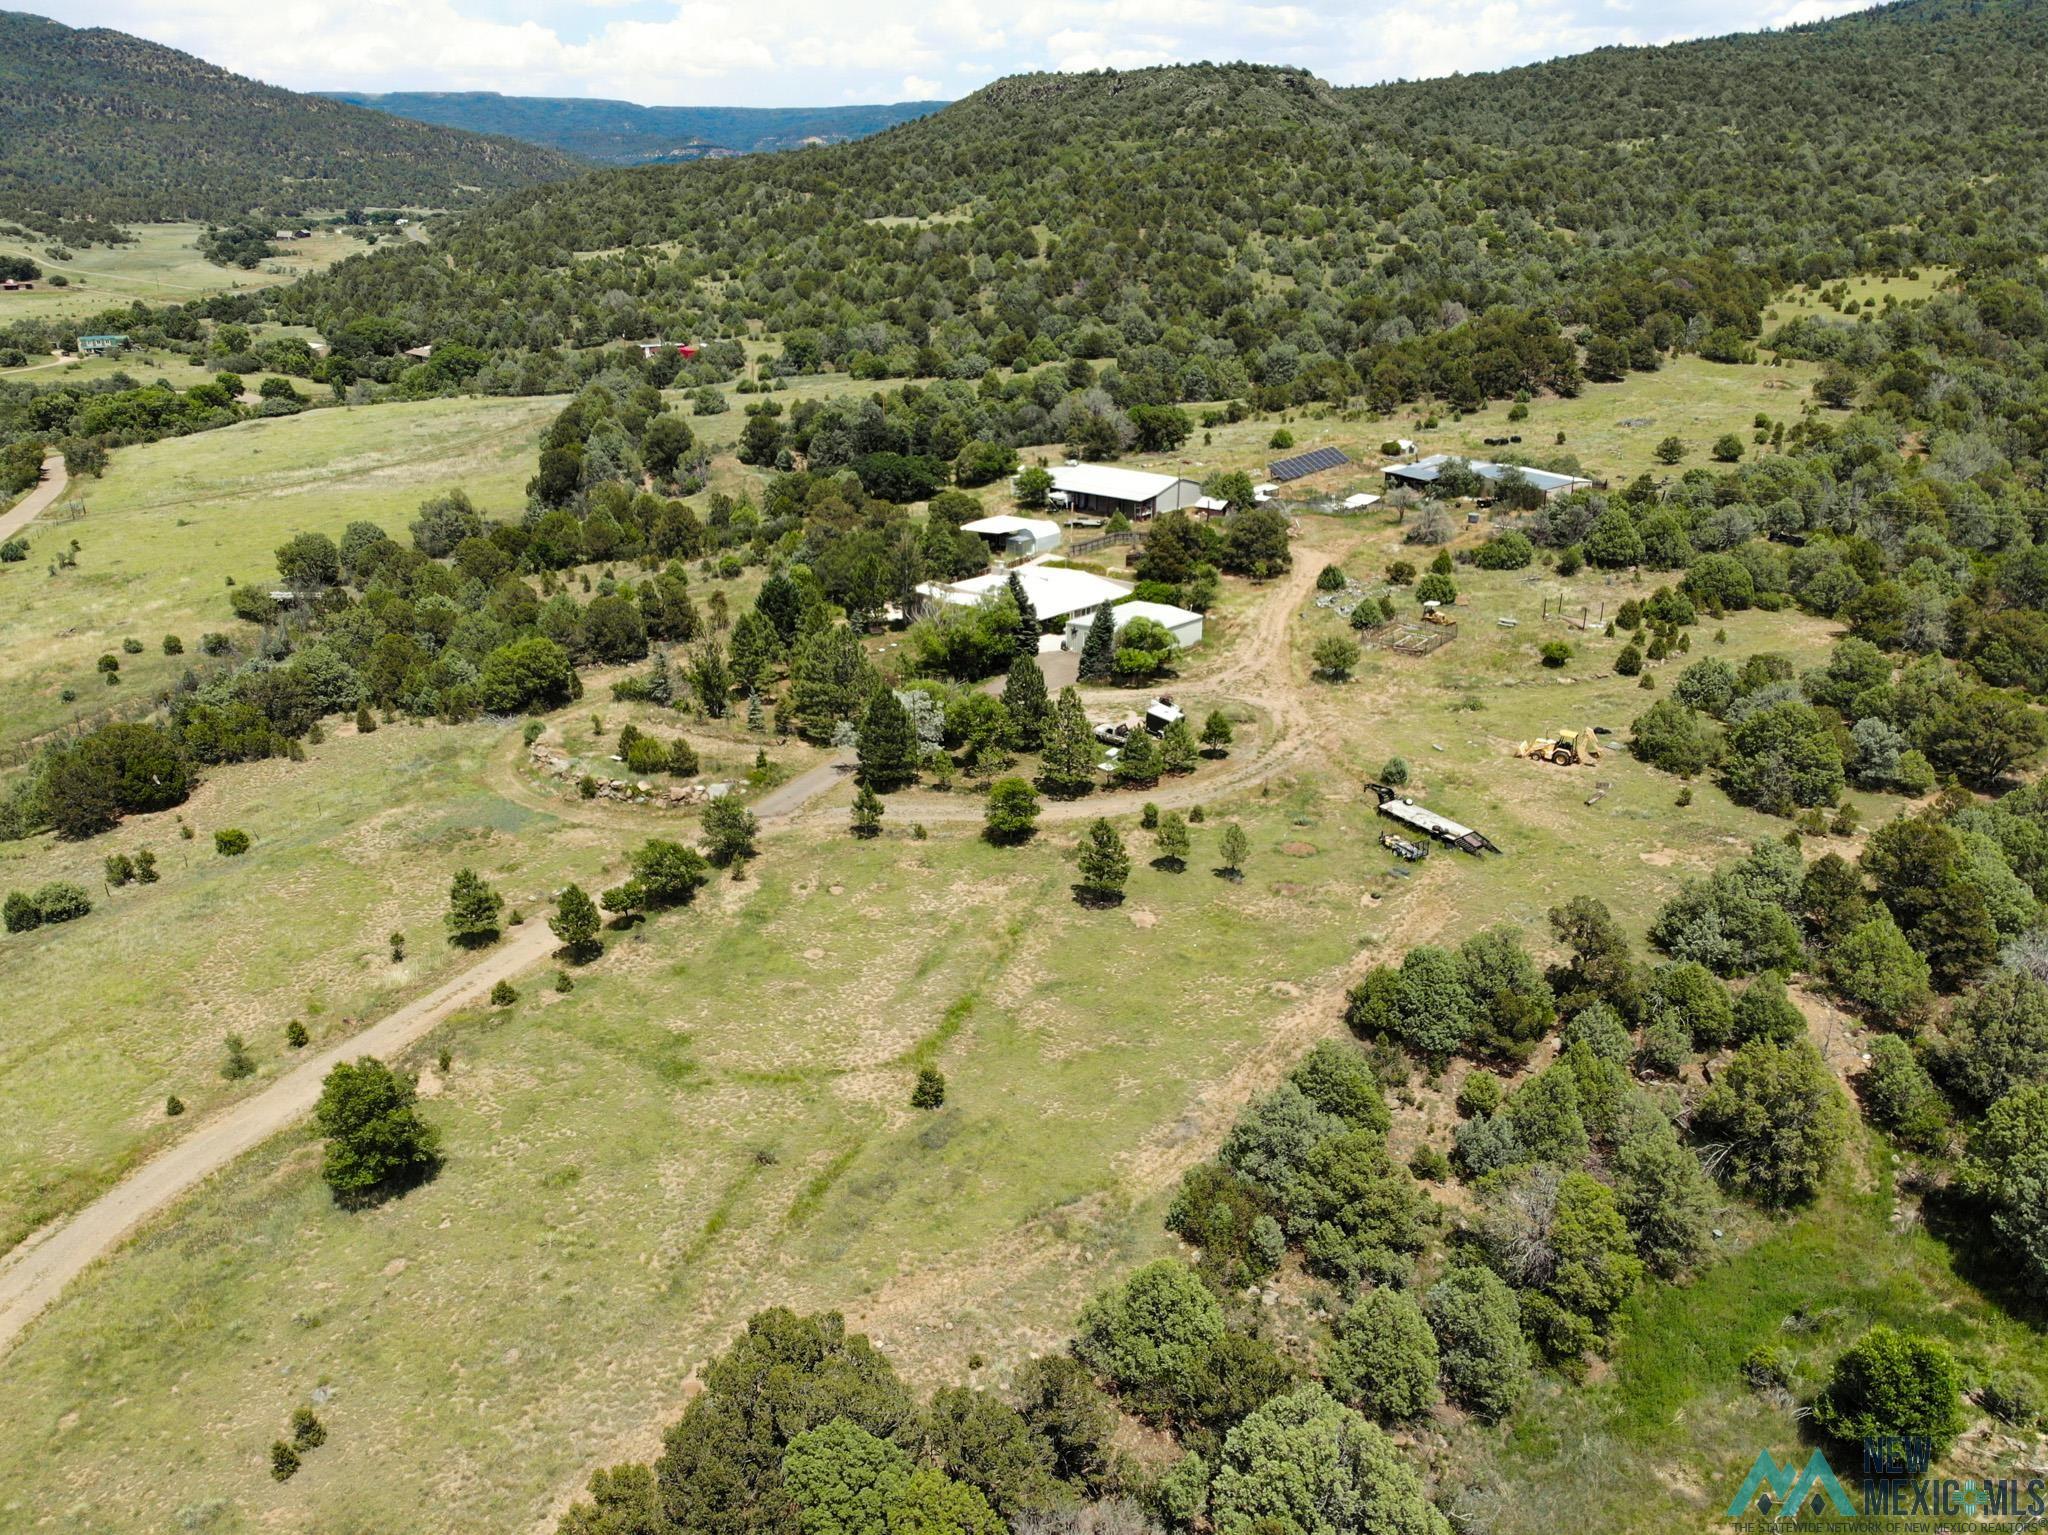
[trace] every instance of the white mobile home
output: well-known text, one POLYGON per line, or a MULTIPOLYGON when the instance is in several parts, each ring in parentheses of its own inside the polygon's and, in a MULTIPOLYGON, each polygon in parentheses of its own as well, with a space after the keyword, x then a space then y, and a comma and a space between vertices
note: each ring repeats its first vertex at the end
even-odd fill
MULTIPOLYGON (((1176 606, 1145 601, 1131 601, 1117 604, 1110 610, 1113 626, 1119 631, 1135 618, 1147 618, 1159 623, 1174 639, 1179 648, 1185 649, 1200 643, 1203 637, 1204 623, 1202 615, 1176 606)), ((1070 620, 1066 626, 1061 648, 1077 653, 1084 647, 1092 616, 1070 620)))

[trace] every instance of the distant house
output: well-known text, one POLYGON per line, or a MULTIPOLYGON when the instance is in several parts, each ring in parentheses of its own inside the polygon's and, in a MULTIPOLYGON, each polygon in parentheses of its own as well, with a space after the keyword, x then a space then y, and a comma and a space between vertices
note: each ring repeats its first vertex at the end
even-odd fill
POLYGON ((435 348, 432 344, 425 344, 407 349, 402 355, 421 361, 427 361, 431 359, 435 348))
MULTIPOLYGON (((1496 483, 1511 469, 1515 469, 1547 499, 1574 490, 1592 488, 1593 482, 1588 479, 1521 466, 1515 466, 1479 460, 1466 460, 1466 466, 1481 479, 1491 484, 1496 483)), ((1453 461, 1453 454, 1435 454, 1409 463, 1388 465, 1383 472, 1387 488, 1426 491, 1453 461)))
POLYGON ((1005 515, 993 515, 961 524, 961 531, 980 537, 989 544, 992 555, 1007 558, 1026 558, 1050 552, 1059 546, 1062 531, 1053 521, 1005 515))
POLYGON ((106 356, 119 352, 127 346, 129 340, 124 334, 80 335, 79 346, 81 354, 87 356, 106 356))
POLYGON ((1071 464, 1050 469, 1055 504, 1077 512, 1092 512, 1110 515, 1120 513, 1131 519, 1144 519, 1164 511, 1193 508, 1201 496, 1200 487, 1192 480, 1170 475, 1098 465, 1071 464))
POLYGON ((1017 578, 1042 624, 1091 616, 1097 608, 1130 595, 1132 587, 1086 571, 1034 562, 949 583, 926 583, 917 588, 920 595, 931 601, 953 606, 973 607, 990 600, 1006 589, 1011 576, 1017 578))
MULTIPOLYGON (((1185 649, 1200 643, 1205 632, 1202 614, 1167 604, 1135 600, 1116 604, 1110 611, 1114 629, 1120 631, 1133 620, 1143 618, 1157 622, 1172 636, 1179 648, 1185 649)), ((1062 641, 1062 649, 1079 653, 1083 648, 1093 619, 1089 618, 1071 619, 1066 625, 1062 641)))
POLYGON ((685 360, 694 359, 698 354, 699 349, 696 344, 684 343, 671 343, 660 340, 627 343, 639 350, 644 360, 672 352, 685 360))

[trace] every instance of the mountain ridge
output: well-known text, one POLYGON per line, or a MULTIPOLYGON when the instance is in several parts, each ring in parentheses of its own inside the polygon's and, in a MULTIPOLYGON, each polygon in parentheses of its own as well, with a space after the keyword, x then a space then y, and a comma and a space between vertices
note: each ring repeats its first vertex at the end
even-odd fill
POLYGON ((75 29, 30 13, 0 11, 0 214, 52 230, 69 223, 232 218, 257 211, 285 215, 316 208, 365 204, 451 206, 582 169, 569 158, 534 145, 415 123, 247 79, 186 53, 107 28, 75 29))
POLYGON ((681 161, 848 142, 944 108, 948 103, 936 100, 821 107, 738 107, 654 106, 606 98, 527 96, 488 91, 359 92, 330 90, 321 96, 410 120, 518 139, 609 167, 681 161))

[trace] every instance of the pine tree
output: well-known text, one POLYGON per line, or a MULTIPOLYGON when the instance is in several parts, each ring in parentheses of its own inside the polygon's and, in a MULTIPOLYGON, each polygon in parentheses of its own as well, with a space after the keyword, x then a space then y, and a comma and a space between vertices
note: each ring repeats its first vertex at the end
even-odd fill
POLYGON ((1038 750, 1044 742, 1051 712, 1051 705, 1043 673, 1034 657, 1019 656, 1010 667, 1001 699, 1011 719, 1017 746, 1023 750, 1038 750))
POLYGON ((1191 837, 1186 821, 1178 812, 1167 811, 1160 819, 1155 832, 1155 837, 1159 852, 1159 862, 1177 872, 1184 868, 1191 849, 1191 837))
POLYGON ((579 962, 602 953, 602 945, 598 940, 601 919, 597 906, 579 885, 570 883, 557 898, 557 913, 549 922, 550 929, 562 943, 570 959, 579 962))
POLYGON ((1213 755, 1220 756, 1225 754, 1232 743, 1234 734, 1231 721, 1219 710, 1210 712, 1205 721, 1200 738, 1202 747, 1213 755))
POLYGON ((1042 783, 1048 793, 1061 797, 1074 797, 1088 792, 1094 785, 1097 748, 1077 691, 1068 686, 1062 689, 1045 745, 1042 762, 1042 783))
POLYGON ((1175 775, 1189 773, 1196 766, 1199 754, 1196 738, 1183 717, 1170 723, 1160 738, 1160 766, 1165 773, 1175 775))
POLYGON ((464 947, 477 947, 496 941, 500 933, 503 898, 472 870, 464 869, 457 872, 451 886, 449 908, 444 918, 452 942, 464 947))
POLYGON ((1249 850, 1248 838, 1239 825, 1234 821, 1227 824, 1222 834, 1220 848, 1224 869, 1234 876, 1240 873, 1249 850))
POLYGON ((862 719, 857 738, 858 773, 861 783, 883 794, 903 787, 915 779, 918 760, 918 742, 907 711, 891 690, 885 688, 876 691, 862 719))
POLYGON ((1085 899, 1105 903, 1121 899, 1130 870, 1130 860, 1121 837, 1106 819, 1096 819, 1084 834, 1079 851, 1080 892, 1085 899))
POLYGON ((716 640, 707 640, 692 655, 690 670, 691 681, 706 714, 715 719, 723 718, 727 711, 731 686, 731 675, 723 653, 716 640))
POLYGON ((651 701, 664 708, 672 706, 675 700, 675 677, 665 648, 657 648, 654 653, 648 681, 648 696, 651 701))
POLYGON ((884 809, 883 803, 873 789, 863 782, 857 788, 851 811, 851 825, 854 836, 866 839, 879 835, 884 809))
POLYGON ((1083 681, 1106 681, 1114 674, 1115 628, 1109 605, 1105 603, 1096 610, 1086 635, 1079 663, 1079 678, 1083 681))
POLYGON ((878 678, 856 634, 843 624, 820 625, 800 637, 791 666, 788 705, 799 735, 815 744, 829 744, 839 721, 856 719, 875 690, 878 678))
POLYGON ((1018 614, 1016 625, 1016 654, 1019 659, 1035 658, 1038 648, 1040 622, 1034 607, 1017 574, 1013 570, 1008 577, 1007 588, 1018 614))
POLYGON ((766 723, 760 695, 757 691, 750 691, 748 695, 748 705, 746 721, 748 730, 758 733, 765 730, 766 723))
POLYGON ((1141 725, 1132 730, 1120 751, 1113 771, 1119 784, 1145 786, 1158 782, 1162 765, 1159 745, 1148 729, 1141 725))

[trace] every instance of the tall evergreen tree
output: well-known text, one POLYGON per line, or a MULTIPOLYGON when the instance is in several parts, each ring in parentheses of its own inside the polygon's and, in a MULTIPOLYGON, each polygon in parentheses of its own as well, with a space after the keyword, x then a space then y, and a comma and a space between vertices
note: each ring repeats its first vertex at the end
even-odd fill
POLYGON ((1079 665, 1079 678, 1083 681, 1105 681, 1114 674, 1115 628, 1109 604, 1105 604, 1096 610, 1085 638, 1079 665))
POLYGON ((1016 653, 1019 658, 1035 657, 1038 651, 1040 620, 1030 599, 1018 575, 1013 571, 1008 576, 1007 589, 1017 611, 1016 630, 1016 653))
POLYGON ((1043 673, 1034 656, 1028 657, 1019 655, 1010 667, 1001 700, 1010 717, 1017 746, 1023 750, 1037 750, 1043 745, 1051 716, 1051 703, 1043 673))
POLYGON ((1120 784, 1148 786, 1157 782, 1161 772, 1161 756, 1158 740, 1141 725, 1133 729, 1119 753, 1115 768, 1115 777, 1120 784))
POLYGON ((1097 747, 1077 692, 1072 686, 1061 690, 1043 752, 1042 783, 1048 793, 1061 797, 1074 797, 1088 792, 1094 785, 1097 747))
POLYGON ((791 665, 788 704, 799 735, 815 744, 828 744, 838 723, 858 716, 876 688, 876 673, 852 628, 832 623, 812 629, 799 640, 791 665))
POLYGON ((891 690, 884 688, 875 693, 863 717, 857 736, 858 777, 863 785, 881 794, 901 788, 915 780, 918 764, 918 741, 907 711, 891 690))

